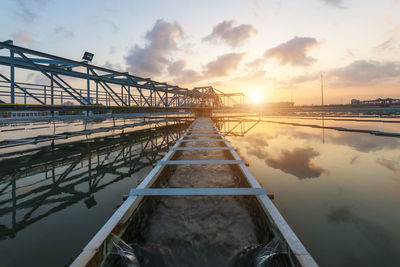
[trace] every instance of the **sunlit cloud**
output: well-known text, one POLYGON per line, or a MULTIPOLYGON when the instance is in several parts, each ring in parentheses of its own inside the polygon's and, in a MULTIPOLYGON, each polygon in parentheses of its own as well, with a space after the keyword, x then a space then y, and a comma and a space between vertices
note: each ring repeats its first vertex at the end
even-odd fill
POLYGON ((25 44, 26 45, 30 45, 34 43, 35 42, 33 38, 31 33, 27 31, 21 30, 23 31, 19 31, 13 34, 13 40, 17 43, 25 44))
POLYGON ((178 60, 171 63, 168 68, 168 71, 171 76, 175 77, 174 81, 178 83, 195 85, 194 84, 201 81, 211 81, 215 83, 217 78, 221 78, 229 76, 233 72, 238 69, 239 64, 245 56, 245 53, 229 53, 218 56, 215 60, 212 60, 205 64, 202 69, 197 71, 189 68, 187 68, 187 60, 178 60))
POLYGON ((179 60, 172 62, 168 67, 168 74, 174 77, 173 82, 180 84, 186 85, 187 84, 192 84, 197 82, 203 79, 202 75, 198 72, 192 69, 188 69, 187 66, 187 61, 185 60, 179 60))
POLYGON ((274 58, 278 60, 281 65, 304 66, 309 66, 317 60, 307 55, 307 54, 312 48, 317 47, 319 43, 315 38, 309 37, 294 37, 294 38, 273 48, 267 50, 263 55, 267 58, 274 58))
POLYGON ((224 42, 232 47, 236 47, 241 45, 248 39, 252 36, 257 34, 258 32, 252 25, 248 24, 242 24, 237 26, 233 26, 234 22, 233 20, 229 21, 224 21, 214 26, 212 33, 208 35, 202 39, 203 41, 214 42, 224 42))
POLYGON ((336 78, 336 84, 340 86, 362 86, 375 85, 383 82, 390 79, 397 78, 400 76, 400 62, 394 62, 390 61, 384 62, 361 60, 357 60, 348 65, 344 67, 335 69, 328 74, 336 78))
POLYGON ((380 52, 391 50, 393 50, 395 45, 394 39, 392 38, 390 38, 379 44, 375 47, 374 48, 375 51, 380 52))
POLYGON ((210 62, 205 66, 206 68, 204 74, 205 76, 210 77, 215 77, 226 76, 232 71, 237 69, 238 65, 244 57, 245 53, 229 53, 220 56, 219 55, 217 59, 210 62))
POLYGON ((311 74, 307 74, 296 76, 291 78, 290 81, 291 84, 298 84, 307 82, 314 81, 320 78, 320 73, 313 73, 311 74))
POLYGON ((304 86, 304 84, 311 82, 316 81, 320 79, 320 73, 304 73, 306 74, 289 77, 287 79, 281 80, 276 79, 275 82, 276 88, 282 90, 295 89, 301 87, 299 86, 304 86))
POLYGON ((128 66, 129 71, 136 75, 149 76, 156 76, 162 74, 163 70, 172 62, 169 57, 172 52, 178 50, 178 43, 184 36, 184 31, 182 26, 178 22, 170 23, 161 19, 156 21, 152 29, 146 33, 145 37, 147 42, 143 48, 138 45, 133 45, 125 59, 128 66))

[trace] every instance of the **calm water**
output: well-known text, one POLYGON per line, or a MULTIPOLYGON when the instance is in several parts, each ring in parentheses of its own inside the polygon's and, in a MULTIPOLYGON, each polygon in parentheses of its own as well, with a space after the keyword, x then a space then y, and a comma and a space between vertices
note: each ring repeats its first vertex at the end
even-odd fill
MULTIPOLYGON (((275 204, 312 255, 321 266, 397 266, 400 248, 400 139, 391 137, 380 137, 367 134, 266 123, 258 123, 243 137, 231 136, 227 137, 250 164, 250 170, 269 191, 275 194, 275 204)), ((22 157, 0 162, 0 250, 1 266, 63 266, 75 257, 112 214, 130 187, 136 186, 152 168, 153 164, 161 158, 178 137, 180 130, 173 128, 132 135, 126 138, 113 138, 91 142, 83 140, 76 141, 70 145, 61 144, 53 151, 44 149, 26 154, 22 157)), ((400 132, 399 124, 375 122, 350 122, 325 120, 323 124, 354 128, 400 132)), ((279 119, 273 120, 322 125, 320 120, 279 119)), ((250 128, 253 124, 247 123, 232 130, 237 134, 250 128)), ((231 129, 236 123, 230 123, 231 129)))
MULTIPOLYGON (((232 145, 239 149, 239 153, 250 163, 250 169, 267 190, 275 194, 275 204, 312 255, 321 266, 399 266, 398 257, 400 248, 400 139, 388 137, 379 137, 367 134, 326 130, 295 126, 288 126, 270 123, 259 123, 244 137, 228 137, 232 145)), ((328 124, 357 128, 362 128, 400 132, 399 124, 346 122, 346 123, 332 121, 328 124)), ((299 120, 298 123, 319 123, 314 120, 299 120)))
POLYGON ((179 137, 181 131, 188 126, 162 126, 124 135, 121 139, 119 134, 112 138, 73 142, 67 145, 57 145, 54 150, 43 149, 0 161, 0 200, 0 250, 1 266, 62 266, 71 262, 122 202, 122 195, 128 193, 130 187, 135 187, 143 179, 157 161, 161 159, 179 137))

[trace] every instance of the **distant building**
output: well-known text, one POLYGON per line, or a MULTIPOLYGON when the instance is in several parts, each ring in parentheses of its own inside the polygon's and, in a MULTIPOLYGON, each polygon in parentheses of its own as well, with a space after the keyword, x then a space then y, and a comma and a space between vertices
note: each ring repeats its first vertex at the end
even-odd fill
POLYGON ((65 105, 73 105, 75 104, 71 101, 66 101, 62 104, 65 105))
POLYGON ((352 99, 351 101, 351 105, 362 106, 369 106, 367 105, 374 106, 387 106, 400 105, 400 99, 386 98, 376 98, 378 99, 370 100, 364 100, 352 99))

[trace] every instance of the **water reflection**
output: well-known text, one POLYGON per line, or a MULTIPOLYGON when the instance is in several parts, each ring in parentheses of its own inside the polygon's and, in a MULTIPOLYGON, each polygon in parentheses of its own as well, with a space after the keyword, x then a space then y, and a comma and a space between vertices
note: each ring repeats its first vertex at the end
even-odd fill
POLYGON ((292 174, 300 179, 309 178, 313 178, 320 177, 322 173, 329 174, 329 171, 315 164, 312 159, 320 155, 320 153, 316 151, 312 148, 308 147, 309 148, 296 148, 291 151, 287 150, 282 150, 277 158, 269 157, 265 158, 265 162, 272 168, 279 169, 286 173, 292 174))
POLYGON ((257 157, 259 159, 264 161, 267 165, 271 167, 293 175, 300 179, 309 178, 315 178, 320 177, 322 173, 329 174, 329 171, 318 165, 313 162, 313 159, 321 155, 314 148, 308 147, 299 147, 291 150, 287 149, 281 149, 273 153, 267 151, 268 141, 276 138, 280 135, 276 135, 266 132, 268 133, 249 133, 246 138, 242 143, 242 147, 246 150, 246 154, 257 157))
MULTIPOLYGON (((390 258, 394 258, 398 255, 395 247, 393 238, 390 235, 387 230, 377 223, 372 220, 364 218, 356 213, 352 207, 348 206, 334 206, 328 211, 327 218, 330 223, 339 224, 350 225, 354 226, 355 230, 361 234, 366 240, 369 244, 372 249, 369 253, 375 254, 374 247, 377 250, 384 252, 384 255, 376 255, 376 261, 382 256, 382 264, 385 265, 384 262, 390 262, 390 258)), ((353 260, 354 264, 358 261, 353 260)))
POLYGON ((394 160, 395 159, 378 158, 375 162, 382 166, 386 168, 396 174, 400 172, 400 159, 394 160))
MULTIPOLYGON (((261 122, 243 137, 228 137, 231 143, 250 164, 250 170, 269 192, 273 192, 275 196, 274 203, 316 260, 322 266, 398 266, 397 256, 400 252, 399 238, 400 212, 400 159, 398 151, 400 144, 400 138, 376 136, 366 133, 346 132, 329 129, 323 131, 319 128, 261 122), (319 179, 302 179, 319 177, 319 179)), ((347 128, 372 128, 360 122, 347 122, 347 128)), ((382 123, 374 123, 377 130, 382 123)))
POLYGON ((359 156, 354 156, 350 159, 349 163, 353 165, 353 164, 357 164, 359 161, 358 162, 359 156))
POLYGON ((253 120, 255 119, 250 120, 241 118, 230 118, 226 119, 222 118, 215 118, 217 119, 213 119, 214 124, 216 124, 216 125, 225 136, 244 136, 254 128, 260 121, 261 120, 253 120))
POLYGON ((358 231, 362 232, 364 236, 366 236, 372 244, 374 244, 380 247, 390 247, 392 244, 392 240, 385 230, 379 225, 373 222, 358 215, 354 212, 352 207, 348 206, 337 206, 330 209, 327 215, 327 219, 332 223, 340 224, 342 223, 353 224, 357 227, 358 231))
MULTIPOLYGON (((70 143, 17 155, 12 155, 0 162, 0 229, 0 248, 4 250, 11 249, 17 251, 26 245, 20 242, 7 241, 14 238, 23 239, 32 234, 30 229, 35 225, 47 225, 46 234, 55 234, 62 239, 63 233, 58 233, 57 229, 61 228, 66 230, 92 233, 98 229, 92 225, 85 225, 85 221, 89 221, 89 214, 82 211, 75 204, 82 202, 87 210, 92 210, 101 202, 103 206, 109 195, 105 195, 102 191, 112 193, 119 184, 130 184, 118 190, 116 198, 122 200, 122 194, 126 194, 129 188, 137 184, 142 180, 136 174, 147 168, 151 168, 164 155, 180 136, 181 131, 186 128, 188 124, 174 124, 176 125, 157 126, 119 135, 70 143), (72 220, 77 216, 82 224, 82 229, 72 229, 64 219, 62 214, 56 215, 64 210, 68 210, 68 216, 72 220), (49 223, 48 217, 53 217, 53 223, 49 223), (120 183, 126 179, 128 183, 120 183)), ((42 242, 41 246, 33 247, 28 246, 29 251, 35 252, 35 258, 10 257, 3 263, 18 266, 30 264, 44 266, 44 263, 59 265, 65 264, 67 259, 72 256, 88 241, 86 233, 83 239, 77 232, 75 238, 82 238, 78 243, 62 244, 69 246, 70 251, 57 252, 57 256, 44 259, 43 255, 48 251, 60 250, 51 243, 42 242), (63 258, 61 254, 70 256, 63 258)), ((108 213, 114 212, 107 205, 95 210, 104 210, 108 213)), ((99 221, 103 223, 108 217, 103 215, 99 221)), ((112 204, 115 208, 117 201, 112 204)))

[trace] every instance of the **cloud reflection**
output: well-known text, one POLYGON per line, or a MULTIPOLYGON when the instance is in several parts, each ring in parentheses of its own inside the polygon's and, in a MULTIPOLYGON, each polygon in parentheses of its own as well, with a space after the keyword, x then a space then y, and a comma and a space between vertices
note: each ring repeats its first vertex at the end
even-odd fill
MULTIPOLYGON (((345 145, 351 147, 360 152, 364 152, 377 151, 387 149, 391 150, 400 148, 400 143, 398 139, 391 137, 380 137, 372 135, 360 133, 345 132, 331 131, 325 131, 325 142, 330 143, 341 145, 345 145)), ((286 131, 287 135, 292 136, 296 138, 308 140, 317 140, 321 139, 321 135, 300 130, 293 129, 292 131, 286 131)), ((283 131, 282 134, 285 134, 283 131)))
POLYGON ((312 161, 312 159, 320 155, 319 153, 312 148, 296 148, 292 151, 286 150, 282 150, 280 154, 277 158, 269 157, 266 158, 265 161, 269 166, 273 168, 282 170, 283 172, 291 174, 299 178, 299 179, 320 177, 322 173, 330 174, 329 172, 323 168, 314 164, 312 161))
POLYGON ((360 233, 366 237, 369 241, 369 242, 375 246, 378 246, 385 249, 386 253, 394 255, 396 254, 393 250, 393 240, 387 233, 383 227, 372 221, 365 219, 358 215, 353 212, 351 207, 347 206, 338 206, 330 209, 330 210, 327 216, 328 221, 338 224, 343 223, 354 224, 360 233))
POLYGON ((293 175, 300 179, 320 177, 322 173, 329 174, 329 171, 315 164, 312 160, 321 154, 312 148, 296 148, 290 151, 291 150, 282 149, 277 157, 272 155, 265 149, 269 145, 267 140, 276 138, 276 135, 268 135, 260 133, 256 133, 248 136, 246 139, 246 145, 247 155, 254 156, 264 161, 269 166, 275 169, 279 169, 282 171, 293 175))
POLYGON ((386 159, 384 158, 378 158, 376 161, 378 164, 395 173, 400 172, 400 166, 399 161, 386 159))

